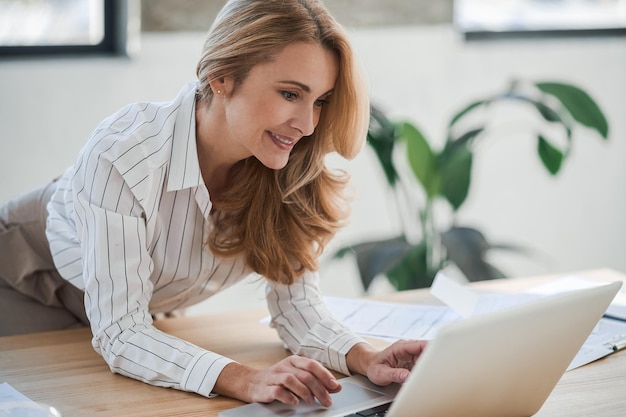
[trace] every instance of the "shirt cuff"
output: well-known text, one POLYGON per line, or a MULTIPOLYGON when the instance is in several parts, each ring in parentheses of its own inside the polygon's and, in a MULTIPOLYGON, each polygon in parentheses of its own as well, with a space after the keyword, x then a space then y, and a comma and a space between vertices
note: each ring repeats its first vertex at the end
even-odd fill
POLYGON ((366 341, 358 336, 348 333, 343 335, 332 343, 329 347, 330 352, 335 351, 337 356, 331 354, 329 358, 330 360, 329 367, 346 375, 350 375, 352 374, 349 369, 347 363, 347 353, 357 344, 366 341), (334 360, 331 356, 335 356, 334 360))
POLYGON ((208 351, 200 354, 193 359, 183 376, 181 384, 181 389, 190 392, 194 392, 207 397, 215 397, 217 394, 212 393, 214 387, 218 377, 226 365, 233 362, 233 360, 208 351))

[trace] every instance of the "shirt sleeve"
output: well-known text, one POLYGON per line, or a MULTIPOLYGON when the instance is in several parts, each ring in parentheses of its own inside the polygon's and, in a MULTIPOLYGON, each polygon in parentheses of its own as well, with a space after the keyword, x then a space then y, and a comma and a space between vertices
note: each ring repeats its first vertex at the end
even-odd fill
POLYGON ((365 341, 344 325, 329 312, 324 303, 319 288, 319 276, 317 272, 306 271, 298 281, 291 285, 280 284, 269 281, 266 295, 268 306, 271 316, 271 326, 276 328, 281 338, 292 353, 315 359, 330 369, 349 375, 350 371, 347 366, 346 355, 355 344, 365 341))
POLYGON ((153 290, 151 275, 153 268, 147 241, 146 215, 132 190, 132 186, 105 157, 83 157, 72 180, 77 234, 81 247, 86 311, 93 335, 92 343, 96 351, 103 356, 112 371, 153 385, 173 388, 210 396, 220 372, 231 360, 160 331, 153 326, 149 305, 153 290))

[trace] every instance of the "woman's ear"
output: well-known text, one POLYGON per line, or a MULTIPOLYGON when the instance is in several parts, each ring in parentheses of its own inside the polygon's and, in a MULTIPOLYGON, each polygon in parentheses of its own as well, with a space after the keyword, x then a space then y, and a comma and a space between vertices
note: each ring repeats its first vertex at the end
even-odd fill
POLYGON ((226 77, 221 77, 210 82, 210 85, 213 92, 214 97, 227 97, 231 94, 234 88, 234 80, 232 76, 224 76, 226 77))

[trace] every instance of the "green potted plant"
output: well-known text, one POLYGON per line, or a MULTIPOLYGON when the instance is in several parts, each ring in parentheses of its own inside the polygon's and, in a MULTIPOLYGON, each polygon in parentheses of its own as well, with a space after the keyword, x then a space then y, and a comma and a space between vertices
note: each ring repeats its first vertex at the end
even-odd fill
POLYGON ((387 183, 390 188, 403 225, 403 232, 397 237, 359 243, 341 248, 333 256, 337 258, 351 254, 355 256, 363 286, 366 292, 376 276, 383 274, 397 290, 429 287, 437 271, 452 263, 456 265, 470 281, 501 278, 506 275, 486 259, 487 252, 496 249, 521 251, 525 249, 509 244, 495 244, 487 241, 483 233, 472 227, 457 224, 456 215, 463 205, 470 190, 473 160, 477 142, 487 140, 493 120, 489 116, 489 110, 506 102, 516 102, 523 107, 530 107, 546 130, 529 132, 536 142, 537 155, 548 173, 553 176, 557 175, 572 150, 575 134, 581 127, 593 130, 602 139, 608 139, 608 124, 604 113, 587 92, 571 84, 559 82, 526 82, 514 81, 501 93, 471 102, 452 117, 447 127, 447 135, 443 149, 434 149, 416 124, 406 120, 392 121, 380 110, 373 106, 367 142, 374 151, 387 183), (443 203, 449 206, 450 215, 443 228, 434 205, 443 203), (408 202, 416 200, 408 197, 413 192, 421 192, 423 204, 418 207, 404 207, 408 202), (412 230, 402 209, 417 216, 418 230, 412 230), (560 137, 554 137, 557 125, 560 137), (401 169, 400 164, 408 165, 408 169, 401 169))

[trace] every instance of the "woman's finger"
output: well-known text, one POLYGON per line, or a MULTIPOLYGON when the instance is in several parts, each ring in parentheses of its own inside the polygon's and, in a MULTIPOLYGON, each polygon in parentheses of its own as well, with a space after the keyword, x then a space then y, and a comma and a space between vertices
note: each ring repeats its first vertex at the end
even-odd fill
POLYGON ((333 375, 325 368, 320 364, 309 359, 295 356, 287 359, 291 369, 284 376, 282 383, 286 388, 305 401, 311 403, 316 399, 324 406, 328 406, 332 405, 332 400, 330 396, 330 392, 336 392, 342 388, 336 381, 333 375))
POLYGON ((340 385, 330 371, 318 362, 314 360, 294 355, 288 358, 293 366, 311 373, 314 377, 322 383, 325 388, 331 392, 336 392, 340 389, 340 385))

